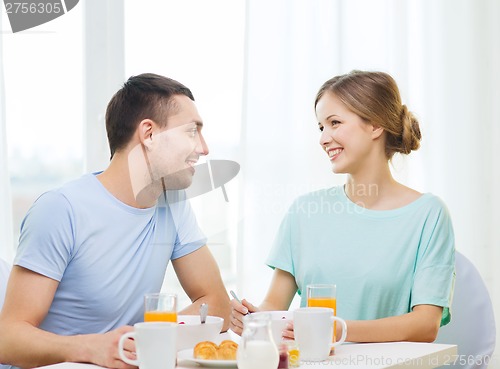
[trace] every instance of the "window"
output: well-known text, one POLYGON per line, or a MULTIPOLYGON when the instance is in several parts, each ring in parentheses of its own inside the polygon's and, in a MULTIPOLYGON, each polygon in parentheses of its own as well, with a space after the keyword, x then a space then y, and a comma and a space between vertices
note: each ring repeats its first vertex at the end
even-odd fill
POLYGON ((6 13, 2 12, 3 67, 5 81, 5 103, 8 163, 10 173, 13 215, 14 247, 17 246, 21 221, 34 200, 42 193, 82 174, 83 168, 83 62, 82 6, 78 6, 63 16, 33 29, 19 33, 11 33, 6 13))

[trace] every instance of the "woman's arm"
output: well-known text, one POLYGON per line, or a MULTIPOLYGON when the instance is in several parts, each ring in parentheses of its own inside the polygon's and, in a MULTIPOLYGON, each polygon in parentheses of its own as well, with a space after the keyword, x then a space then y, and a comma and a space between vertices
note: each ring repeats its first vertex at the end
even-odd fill
MULTIPOLYGON (((373 320, 369 320, 363 321, 359 320, 353 321, 347 321, 348 328, 346 341, 357 342, 382 342, 401 341, 424 342, 433 342, 436 338, 440 325, 442 311, 442 307, 431 305, 418 305, 414 307, 412 312, 403 315, 373 320)), ((340 327, 338 326, 337 336, 340 337, 340 327)))
POLYGON ((287 272, 280 269, 275 269, 271 283, 267 293, 262 303, 260 304, 259 309, 268 311, 275 310, 288 310, 298 288, 296 284, 294 276, 287 272))

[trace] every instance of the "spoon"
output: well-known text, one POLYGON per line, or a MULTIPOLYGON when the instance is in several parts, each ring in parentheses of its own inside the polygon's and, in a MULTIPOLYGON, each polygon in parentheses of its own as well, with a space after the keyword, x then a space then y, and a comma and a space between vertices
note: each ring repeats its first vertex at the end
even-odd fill
MULTIPOLYGON (((241 301, 233 290, 230 290, 230 293, 233 298, 239 303, 242 305, 243 305, 242 301, 241 301)), ((250 311, 248 311, 246 315, 250 314, 250 311)))
POLYGON ((208 312, 208 304, 206 303, 202 303, 200 307, 200 316, 201 324, 205 324, 208 312))

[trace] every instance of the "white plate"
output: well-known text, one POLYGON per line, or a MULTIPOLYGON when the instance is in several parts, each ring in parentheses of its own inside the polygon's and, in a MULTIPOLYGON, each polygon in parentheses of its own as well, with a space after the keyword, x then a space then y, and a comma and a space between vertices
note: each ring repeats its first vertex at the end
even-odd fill
POLYGON ((177 356, 178 360, 185 360, 194 362, 206 367, 233 367, 233 368, 237 367, 237 360, 212 360, 198 359, 193 357, 193 349, 186 349, 178 352, 177 356))

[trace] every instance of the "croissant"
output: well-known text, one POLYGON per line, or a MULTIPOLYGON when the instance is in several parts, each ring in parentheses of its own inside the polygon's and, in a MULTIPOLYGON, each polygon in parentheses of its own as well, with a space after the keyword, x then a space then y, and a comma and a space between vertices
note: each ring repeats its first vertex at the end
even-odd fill
POLYGON ((234 350, 237 350, 238 346, 239 345, 235 342, 231 340, 224 340, 219 344, 219 348, 228 347, 234 350))
POLYGON ((209 341, 202 341, 195 345, 193 352, 193 356, 198 359, 211 360, 216 360, 217 358, 217 350, 218 346, 214 343, 209 341))
POLYGON ((193 350, 193 354, 194 358, 208 360, 236 360, 236 354, 238 346, 234 341, 228 340, 224 340, 218 345, 210 341, 204 341, 200 342, 195 346, 193 350))

